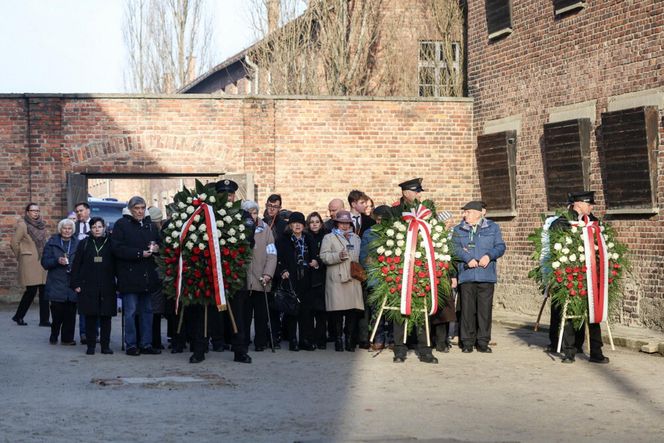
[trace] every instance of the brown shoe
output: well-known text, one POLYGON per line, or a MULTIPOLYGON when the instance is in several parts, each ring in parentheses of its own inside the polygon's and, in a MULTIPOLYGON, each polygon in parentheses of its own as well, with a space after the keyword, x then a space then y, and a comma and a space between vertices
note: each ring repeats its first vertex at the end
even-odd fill
POLYGON ((375 343, 371 345, 371 350, 373 351, 377 351, 385 349, 385 345, 382 343, 375 343))

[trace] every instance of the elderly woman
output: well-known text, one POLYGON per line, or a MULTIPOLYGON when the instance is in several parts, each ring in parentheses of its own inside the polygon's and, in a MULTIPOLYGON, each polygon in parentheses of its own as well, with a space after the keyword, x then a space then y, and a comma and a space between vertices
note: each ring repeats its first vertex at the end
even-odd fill
POLYGON ((40 318, 39 326, 50 326, 48 301, 45 297, 44 288, 46 280, 46 272, 40 264, 41 255, 48 238, 48 233, 41 215, 39 205, 30 202, 26 207, 23 219, 19 220, 13 237, 11 241, 11 248, 18 261, 19 284, 26 288, 13 319, 19 325, 27 325, 24 318, 36 294, 39 293, 40 318))
POLYGON ((335 335, 335 351, 340 352, 344 350, 344 340, 342 340, 344 317, 346 325, 345 346, 346 351, 355 352, 355 344, 353 338, 357 325, 357 318, 360 312, 364 310, 361 282, 351 277, 351 262, 359 263, 359 259, 361 240, 353 231, 353 226, 350 212, 341 210, 337 212, 334 219, 334 228, 332 232, 324 237, 320 252, 320 257, 327 266, 325 288, 326 308, 328 316, 334 325, 335 335))
MULTIPOLYGON (((102 354, 112 354, 110 347, 111 317, 116 315, 117 309, 114 260, 111 250, 110 241, 105 232, 106 224, 102 217, 92 217, 89 222, 90 235, 79 242, 72 265, 71 286, 78 295, 78 308, 80 315, 85 316, 86 332, 87 337, 94 337, 96 333, 96 324, 100 324, 100 341, 102 354)), ((91 339, 87 341, 87 355, 95 354, 96 341, 91 339)))
POLYGON ((277 272, 284 285, 291 285, 301 302, 298 315, 285 317, 289 340, 289 350, 294 351, 304 350, 311 351, 316 350, 313 341, 313 325, 311 291, 311 271, 319 267, 318 251, 312 237, 304 232, 305 222, 304 215, 300 212, 292 212, 289 217, 289 232, 277 242, 278 259, 277 272), (299 325, 299 341, 296 333, 299 325))
POLYGON ((271 281, 277 265, 277 252, 272 231, 266 223, 258 217, 259 209, 257 202, 248 200, 242 203, 242 209, 248 212, 255 222, 254 246, 252 252, 252 259, 247 274, 246 286, 238 294, 246 298, 246 306, 243 324, 244 328, 244 338, 248 344, 250 333, 250 329, 253 317, 255 331, 254 344, 256 352, 264 351, 268 344, 268 309, 266 302, 265 291, 269 292, 271 288, 271 281))
POLYGON ((41 261, 42 267, 48 271, 45 292, 46 298, 50 301, 52 320, 50 343, 56 345, 59 336, 63 345, 75 345, 74 337, 76 317, 77 294, 71 287, 70 283, 71 269, 79 241, 73 236, 75 228, 74 222, 68 219, 62 219, 57 226, 57 233, 49 239, 45 246, 41 261))

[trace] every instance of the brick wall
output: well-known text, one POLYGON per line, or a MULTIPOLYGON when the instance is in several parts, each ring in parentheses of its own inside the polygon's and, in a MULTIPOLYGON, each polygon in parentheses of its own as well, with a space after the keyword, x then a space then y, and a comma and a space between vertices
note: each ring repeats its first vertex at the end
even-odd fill
MULTIPOLYGON (((539 224, 539 214, 546 211, 546 203, 540 142, 551 108, 595 100, 595 131, 599 128, 601 113, 607 111, 609 97, 653 89, 664 92, 664 38, 664 2, 657 0, 626 1, 622 0, 589 1, 584 10, 559 18, 554 17, 552 0, 512 0, 512 34, 497 41, 488 42, 484 1, 468 0, 468 91, 475 101, 474 118, 475 135, 481 134, 487 121, 521 115, 517 149, 517 217, 501 221, 509 249, 499 268, 503 277, 497 296, 498 303, 512 309, 535 313, 541 299, 535 287, 526 277, 532 263, 528 257, 531 250, 525 236, 539 224)), ((662 215, 654 216, 614 216, 612 221, 632 249, 633 276, 627 283, 624 306, 621 315, 625 323, 639 323, 664 329, 664 273, 662 266, 664 251, 664 226, 662 215)), ((598 204, 595 211, 602 216, 605 211, 595 132, 591 135, 591 188, 597 191, 598 204)), ((657 192, 661 212, 664 185, 660 177, 657 192)), ((663 177, 662 154, 658 153, 658 175, 663 177)), ((660 141, 664 131, 660 122, 660 141)), ((660 99, 660 115, 664 101, 660 99)))
POLYGON ((16 264, 8 246, 17 219, 30 198, 40 205, 51 229, 66 210, 66 173, 103 174, 131 174, 162 173, 167 174, 252 173, 261 205, 272 191, 282 193, 285 207, 305 212, 316 210, 326 213, 327 202, 334 197, 345 198, 351 188, 360 188, 369 193, 377 203, 393 202, 400 194, 397 184, 402 180, 418 176, 424 177, 427 194, 443 208, 457 208, 468 196, 459 183, 473 177, 472 140, 472 101, 468 99, 399 101, 316 98, 289 99, 276 97, 226 98, 193 95, 152 97, 132 96, 40 96, 0 95, 0 183, 3 199, 0 205, 0 299, 16 298, 16 264))

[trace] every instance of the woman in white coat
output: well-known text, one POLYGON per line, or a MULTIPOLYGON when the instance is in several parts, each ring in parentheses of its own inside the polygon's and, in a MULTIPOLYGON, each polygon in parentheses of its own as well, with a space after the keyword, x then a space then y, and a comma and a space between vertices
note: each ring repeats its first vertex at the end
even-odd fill
POLYGON ((346 351, 354 352, 355 345, 353 337, 356 330, 359 316, 364 309, 361 282, 351 277, 351 262, 359 263, 360 246, 361 240, 353 231, 352 219, 349 211, 338 211, 333 221, 335 226, 332 232, 324 237, 321 245, 320 258, 327 265, 325 290, 326 308, 329 318, 333 322, 335 334, 335 351, 343 351, 345 346, 346 351), (342 339, 344 317, 346 325, 346 331, 345 340, 342 339))

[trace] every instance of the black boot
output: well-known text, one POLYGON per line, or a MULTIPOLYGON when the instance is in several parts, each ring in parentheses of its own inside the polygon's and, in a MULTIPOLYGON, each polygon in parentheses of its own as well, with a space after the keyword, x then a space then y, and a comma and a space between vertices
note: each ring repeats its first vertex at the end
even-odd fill
POLYGON ((355 352, 355 344, 352 339, 352 338, 348 336, 351 334, 349 334, 345 336, 345 350, 349 352, 355 352))
POLYGON ((342 338, 338 337, 335 341, 335 351, 338 352, 343 352, 344 348, 344 346, 342 338))

